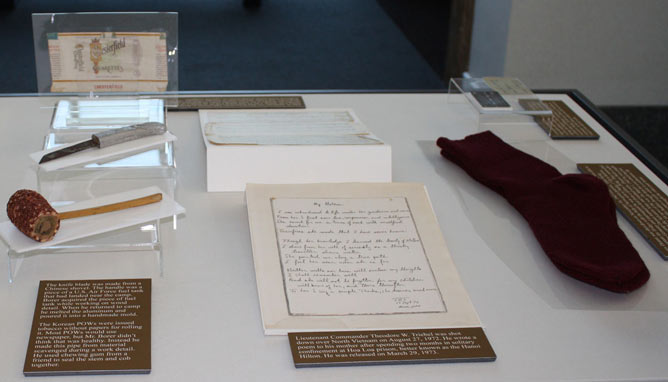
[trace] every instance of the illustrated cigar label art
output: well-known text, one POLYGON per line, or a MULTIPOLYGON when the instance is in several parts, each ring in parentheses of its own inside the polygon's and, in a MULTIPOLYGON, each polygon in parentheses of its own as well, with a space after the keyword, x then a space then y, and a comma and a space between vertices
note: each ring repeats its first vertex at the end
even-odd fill
POLYGON ((40 159, 39 164, 43 163, 85 150, 98 148, 99 149, 153 135, 160 135, 166 133, 166 128, 165 124, 156 122, 148 122, 104 131, 92 134, 91 139, 74 145, 68 146, 58 150, 46 154, 40 159))
POLYGON ((16 227, 20 231, 29 237, 40 242, 45 242, 51 240, 57 232, 60 226, 60 220, 94 215, 136 207, 158 202, 162 200, 162 194, 158 193, 130 200, 94 207, 78 210, 59 213, 52 207, 44 197, 37 192, 32 190, 23 189, 15 192, 10 198, 7 204, 7 214, 10 220, 16 227))

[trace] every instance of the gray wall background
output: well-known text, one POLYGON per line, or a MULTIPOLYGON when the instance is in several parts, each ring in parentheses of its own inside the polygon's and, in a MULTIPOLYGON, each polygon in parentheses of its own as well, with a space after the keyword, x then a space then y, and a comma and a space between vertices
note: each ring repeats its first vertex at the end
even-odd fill
POLYGON ((668 105, 668 1, 664 0, 477 0, 471 45, 470 74, 475 77, 491 75, 520 77, 529 87, 536 89, 574 88, 581 91, 597 105, 668 105))

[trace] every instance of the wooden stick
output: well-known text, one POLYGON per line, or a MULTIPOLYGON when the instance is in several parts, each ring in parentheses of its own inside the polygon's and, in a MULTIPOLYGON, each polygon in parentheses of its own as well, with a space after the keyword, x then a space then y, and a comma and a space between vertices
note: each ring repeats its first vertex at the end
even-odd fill
POLYGON ((162 200, 162 193, 157 193, 151 195, 131 200, 95 207, 59 213, 58 216, 61 220, 88 216, 110 212, 131 208, 154 203, 158 202, 162 200))

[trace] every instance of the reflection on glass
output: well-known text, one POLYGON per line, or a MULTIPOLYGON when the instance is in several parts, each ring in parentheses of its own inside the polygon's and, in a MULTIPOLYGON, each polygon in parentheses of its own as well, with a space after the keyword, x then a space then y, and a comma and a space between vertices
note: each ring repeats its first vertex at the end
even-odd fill
POLYGON ((70 101, 64 100, 59 102, 57 108, 52 127, 54 129, 101 129, 116 128, 146 122, 157 122, 164 123, 165 119, 164 110, 164 102, 160 99, 118 99, 116 100, 76 100, 70 101))

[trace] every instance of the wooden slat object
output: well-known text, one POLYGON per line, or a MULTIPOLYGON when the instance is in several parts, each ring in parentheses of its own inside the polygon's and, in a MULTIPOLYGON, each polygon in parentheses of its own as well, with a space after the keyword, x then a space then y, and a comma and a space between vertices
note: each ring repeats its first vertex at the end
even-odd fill
POLYGON ((464 72, 468 71, 469 67, 472 33, 474 17, 475 0, 452 0, 450 10, 449 29, 447 43, 447 48, 445 62, 445 70, 443 74, 443 79, 446 83, 451 78, 461 77, 464 72))
POLYGON ((158 202, 162 200, 162 193, 157 193, 151 195, 139 198, 121 202, 100 206, 77 210, 60 213, 58 215, 60 219, 67 219, 88 216, 110 212, 141 206, 158 202))

